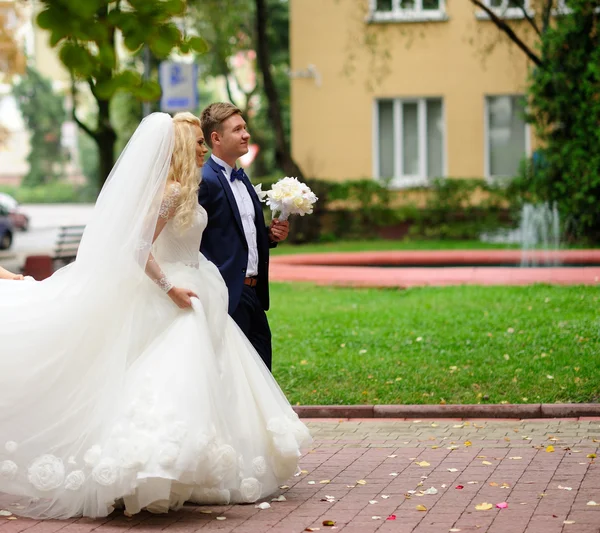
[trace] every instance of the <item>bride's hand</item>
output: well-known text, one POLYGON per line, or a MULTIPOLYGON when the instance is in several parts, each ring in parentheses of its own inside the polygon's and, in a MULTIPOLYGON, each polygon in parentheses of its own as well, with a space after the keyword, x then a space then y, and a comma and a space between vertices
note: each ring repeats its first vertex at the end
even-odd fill
POLYGON ((188 308, 192 306, 191 297, 199 298, 192 290, 181 288, 176 287, 172 287, 167 294, 172 300, 179 308, 184 309, 188 308))

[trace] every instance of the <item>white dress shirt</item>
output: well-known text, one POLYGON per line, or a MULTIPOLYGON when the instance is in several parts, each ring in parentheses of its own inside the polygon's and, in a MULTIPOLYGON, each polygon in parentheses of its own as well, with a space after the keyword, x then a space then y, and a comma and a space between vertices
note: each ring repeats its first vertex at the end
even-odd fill
POLYGON ((214 161, 224 169, 223 172, 232 191, 239 211, 245 236, 248 246, 248 262, 246 272, 246 277, 258 275, 258 261, 257 238, 255 220, 255 211, 253 202, 245 185, 239 180, 230 181, 232 171, 232 167, 222 160, 214 155, 211 155, 214 161))

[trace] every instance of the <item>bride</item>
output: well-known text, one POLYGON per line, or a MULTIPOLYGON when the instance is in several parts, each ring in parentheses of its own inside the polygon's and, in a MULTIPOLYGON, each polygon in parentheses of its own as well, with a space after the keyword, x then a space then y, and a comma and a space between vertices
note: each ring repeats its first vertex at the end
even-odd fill
POLYGON ((227 313, 227 290, 217 268, 197 252, 207 215, 197 202, 196 144, 203 142, 187 122, 174 122, 168 114, 154 112, 141 123, 113 169, 101 192, 81 242, 76 261, 42 282, 0 279, 0 507, 22 516, 37 518, 100 517, 122 504, 130 515, 145 509, 156 513, 179 508, 187 501, 219 504, 256 501, 276 491, 279 485, 297 470, 301 448, 311 443, 308 429, 298 418, 252 346, 227 313))

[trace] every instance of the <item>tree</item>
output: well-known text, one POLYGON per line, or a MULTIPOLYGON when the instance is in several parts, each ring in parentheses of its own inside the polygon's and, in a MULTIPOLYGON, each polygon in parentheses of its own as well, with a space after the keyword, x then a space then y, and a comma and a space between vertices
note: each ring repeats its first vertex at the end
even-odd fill
POLYGON ((100 185, 104 183, 114 163, 116 134, 110 115, 110 102, 118 91, 132 93, 138 100, 153 101, 160 98, 160 87, 156 80, 144 79, 137 64, 129 62, 125 64, 118 59, 117 41, 120 37, 129 54, 136 55, 146 44, 157 58, 167 58, 174 49, 186 54, 190 51, 203 52, 207 48, 201 37, 184 35, 176 23, 177 18, 185 14, 186 3, 182 0, 84 0, 40 0, 43 8, 37 18, 38 25, 50 32, 50 45, 59 48, 59 58, 72 76, 74 93, 77 81, 87 84, 97 105, 97 121, 95 127, 90 127, 78 118, 75 105, 73 109, 73 119, 98 145, 100 185))
POLYGON ((25 57, 17 36, 18 30, 24 18, 24 9, 16 2, 8 3, 0 3, 0 81, 10 81, 13 75, 23 73, 25 68, 25 57))
MULTIPOLYGON (((275 86, 282 125, 273 122, 263 74, 257 59, 258 42, 257 21, 257 12, 255 0, 197 0, 191 3, 193 10, 191 15, 198 33, 204 36, 210 47, 208 53, 200 58, 204 75, 223 78, 229 101, 242 110, 254 140, 261 148, 254 166, 258 173, 268 173, 276 167, 282 168, 282 161, 287 157, 279 155, 282 150, 291 158, 288 141, 290 133, 288 104, 289 96, 289 8, 287 0, 266 0, 268 19, 261 28, 265 33, 265 42, 269 57, 271 81, 275 86), (244 83, 237 74, 237 63, 242 57, 252 69, 252 76, 244 83), (283 137, 278 133, 283 127, 283 137), (283 147, 277 145, 283 139, 283 147)), ((300 175, 296 169, 294 175, 300 175)))
POLYGON ((256 49, 258 64, 262 78, 264 91, 267 99, 269 116, 275 138, 275 159, 277 164, 287 175, 302 178, 303 173, 292 157, 288 137, 285 131, 280 95, 271 70, 271 50, 269 44, 269 11, 267 7, 267 0, 255 0, 256 14, 255 20, 256 28, 256 49))
MULTIPOLYGON (((15 74, 23 74, 25 67, 25 57, 17 36, 19 27, 22 22, 24 17, 23 8, 15 2, 11 3, 0 3, 0 83, 5 82, 9 82, 15 74)), ((10 130, 0 123, 0 148, 6 144, 10 136, 10 130)))
POLYGON ((584 236, 596 242, 600 241, 600 213, 597 207, 600 197, 600 0, 569 0, 570 15, 558 18, 554 24, 546 30, 541 47, 542 62, 532 71, 530 87, 530 121, 535 124, 537 135, 544 145, 532 163, 524 184, 525 188, 538 199, 557 202, 563 218, 567 221, 569 234, 580 237, 584 236))
POLYGON ((27 159, 29 163, 29 170, 23 181, 23 185, 34 186, 52 181, 60 175, 60 170, 56 167, 65 161, 61 145, 61 128, 66 116, 63 104, 63 98, 54 92, 51 82, 32 67, 27 67, 25 73, 13 87, 13 93, 18 104, 23 117, 31 134, 30 141, 31 148, 27 159))

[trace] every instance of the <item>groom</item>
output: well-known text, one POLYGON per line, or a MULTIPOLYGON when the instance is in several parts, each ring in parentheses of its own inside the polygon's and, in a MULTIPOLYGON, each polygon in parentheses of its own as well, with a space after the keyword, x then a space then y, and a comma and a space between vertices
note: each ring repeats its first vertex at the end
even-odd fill
POLYGON ((288 237, 289 223, 274 219, 269 227, 265 225, 261 202, 243 169, 235 166, 237 159, 247 153, 250 136, 240 110, 230 103, 212 103, 201 114, 201 124, 206 142, 212 150, 212 155, 202 168, 202 179, 199 190, 199 202, 208 214, 208 225, 204 232, 200 249, 204 256, 217 265, 229 290, 229 313, 247 337, 271 371, 272 360, 271 333, 265 311, 269 309, 269 288, 268 284, 269 250, 288 237))

